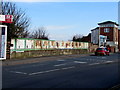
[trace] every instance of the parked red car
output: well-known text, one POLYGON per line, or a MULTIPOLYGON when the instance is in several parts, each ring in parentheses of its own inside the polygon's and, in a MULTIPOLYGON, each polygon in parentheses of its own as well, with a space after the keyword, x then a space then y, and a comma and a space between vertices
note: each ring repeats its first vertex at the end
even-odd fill
POLYGON ((95 52, 95 55, 108 55, 109 57, 109 50, 106 49, 108 48, 97 48, 95 52))

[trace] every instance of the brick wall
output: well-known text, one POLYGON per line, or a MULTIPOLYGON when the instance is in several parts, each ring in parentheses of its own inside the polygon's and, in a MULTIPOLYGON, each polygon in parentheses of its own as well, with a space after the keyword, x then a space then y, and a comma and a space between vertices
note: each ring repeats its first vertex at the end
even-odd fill
POLYGON ((64 55, 77 54, 83 54, 88 53, 88 50, 86 49, 54 49, 52 50, 34 50, 30 51, 18 52, 12 52, 10 56, 11 59, 22 58, 34 57, 47 56, 60 55, 64 55))
POLYGON ((108 37, 109 37, 109 41, 113 41, 113 29, 115 28, 111 27, 100 27, 100 35, 104 35, 108 37), (109 28, 110 33, 109 31, 109 33, 105 33, 104 30, 104 28, 109 28))
POLYGON ((10 59, 22 58, 35 57, 46 56, 61 55, 66 55, 77 54, 81 54, 94 53, 95 51, 98 47, 98 45, 95 45, 91 43, 89 43, 89 48, 87 49, 58 49, 44 50, 32 50, 28 51, 30 50, 26 51, 14 51, 11 53, 10 54, 10 59))
POLYGON ((97 45, 95 45, 91 43, 89 43, 89 49, 88 49, 90 53, 94 53, 99 46, 97 45))

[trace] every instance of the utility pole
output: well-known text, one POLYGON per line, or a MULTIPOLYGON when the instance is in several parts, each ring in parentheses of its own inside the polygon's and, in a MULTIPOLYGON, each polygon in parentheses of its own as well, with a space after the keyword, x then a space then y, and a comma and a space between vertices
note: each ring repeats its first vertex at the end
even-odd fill
POLYGON ((0 15, 2 15, 2 0, 0 0, 0 15))
MULTIPOLYGON (((2 61, 0 61, 0 90, 2 89, 2 61)), ((1 54, 1 34, 2 28, 0 27, 0 56, 1 54)), ((0 15, 2 15, 2 0, 0 0, 0 15)), ((2 24, 2 22, 0 22, 0 26, 2 24)))

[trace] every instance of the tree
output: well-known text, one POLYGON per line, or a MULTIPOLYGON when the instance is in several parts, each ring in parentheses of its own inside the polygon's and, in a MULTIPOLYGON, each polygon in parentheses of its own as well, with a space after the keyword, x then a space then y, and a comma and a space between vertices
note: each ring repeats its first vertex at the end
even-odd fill
POLYGON ((82 34, 76 34, 75 36, 74 34, 72 41, 81 41, 81 40, 83 36, 82 34))
POLYGON ((8 26, 8 31, 7 36, 8 34, 8 40, 11 40, 11 38, 23 38, 28 36, 29 35, 28 28, 30 24, 30 19, 26 16, 25 12, 21 10, 21 8, 18 9, 15 3, 9 2, 2 2, 1 6, 2 4, 2 14, 5 15, 13 15, 13 23, 9 24, 11 23, 3 23, 3 24, 8 26))
POLYGON ((40 39, 50 40, 49 39, 49 34, 47 34, 45 27, 42 27, 38 28, 32 33, 31 38, 40 39))

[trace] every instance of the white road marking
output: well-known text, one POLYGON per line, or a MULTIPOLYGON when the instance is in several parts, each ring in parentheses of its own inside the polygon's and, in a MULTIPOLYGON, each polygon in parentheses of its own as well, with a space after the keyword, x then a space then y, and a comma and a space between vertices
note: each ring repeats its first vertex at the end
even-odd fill
POLYGON ((66 61, 64 60, 56 60, 59 61, 66 61))
POLYGON ((75 61, 73 62, 76 63, 81 63, 82 64, 87 63, 87 62, 75 61))
POLYGON ((71 66, 73 67, 68 67, 59 69, 55 69, 46 71, 37 72, 28 74, 29 75, 34 75, 46 73, 57 71, 61 70, 65 70, 75 68, 75 66, 71 66))
POLYGON ((56 67, 65 65, 67 64, 59 64, 57 65, 53 65, 56 67))
POLYGON ((102 57, 102 59, 106 59, 106 57, 102 57))
POLYGON ((18 74, 22 74, 26 75, 27 73, 16 71, 10 71, 10 72, 18 74))
POLYGON ((75 68, 75 66, 70 67, 62 68, 64 70, 68 69, 75 68))
POLYGON ((112 63, 114 61, 105 61, 107 62, 103 62, 106 63, 112 63))
POLYGON ((102 59, 106 59, 108 57, 98 57, 96 58, 102 59))
POLYGON ((50 72, 57 71, 61 69, 53 69, 55 70, 51 70, 45 71, 45 73, 50 72))
POLYGON ((88 64, 91 65, 97 65, 101 63, 91 63, 93 64, 88 64))
POLYGON ((61 70, 59 69, 52 69, 54 70, 43 71, 39 72, 31 73, 28 75, 33 75, 45 73, 56 71, 61 70))

